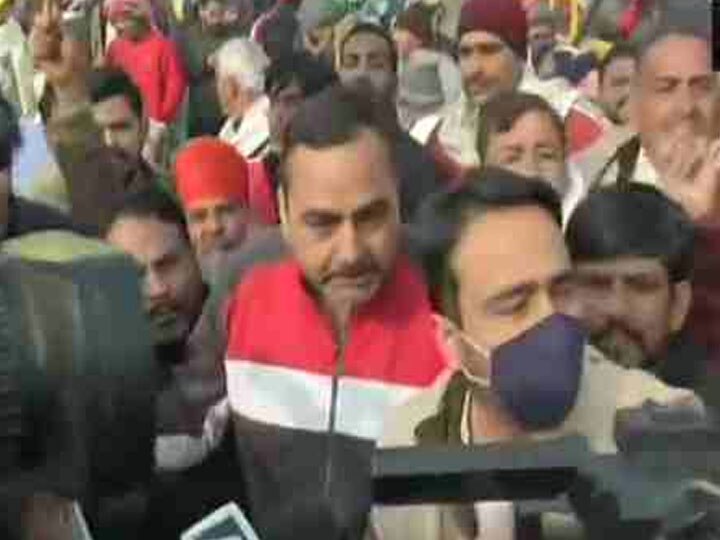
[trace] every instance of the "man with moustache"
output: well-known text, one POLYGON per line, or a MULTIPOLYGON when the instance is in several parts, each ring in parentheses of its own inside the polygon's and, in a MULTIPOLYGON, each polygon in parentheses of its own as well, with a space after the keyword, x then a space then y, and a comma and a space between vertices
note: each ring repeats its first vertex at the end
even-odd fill
MULTIPOLYGON (((668 406, 697 405, 696 397, 687 390, 669 387, 648 373, 615 365, 590 346, 581 323, 570 314, 576 305, 572 264, 562 237, 560 201, 546 181, 525 178, 504 170, 486 167, 461 188, 433 197, 418 215, 415 232, 432 288, 440 295, 442 342, 458 368, 452 377, 415 396, 391 412, 383 427, 382 447, 470 446, 515 441, 544 440, 572 433, 586 437, 590 448, 597 453, 616 453, 615 418, 618 411, 639 407, 649 399, 668 406)), ((581 532, 568 520, 536 520, 518 511, 511 501, 485 501, 473 503, 380 506, 374 509, 373 523, 380 539, 444 540, 554 538, 651 538, 610 519, 588 525, 589 529, 581 532)))
POLYGON ((541 81, 526 69, 528 29, 527 15, 519 0, 471 0, 463 4, 458 29, 458 56, 464 91, 459 101, 449 107, 437 118, 437 125, 428 140, 431 145, 437 146, 463 171, 481 164, 475 145, 478 128, 482 121, 479 109, 491 97, 503 91, 519 90, 540 95, 550 103, 561 118, 567 133, 569 153, 572 154, 590 146, 602 134, 603 128, 600 117, 575 89, 561 79, 541 81))
POLYGON ((402 253, 397 164, 392 143, 394 128, 383 107, 340 85, 325 90, 301 104, 287 130, 281 163, 279 205, 283 234, 292 256, 252 268, 235 289, 225 307, 227 340, 226 379, 237 449, 244 475, 243 482, 248 498, 250 518, 261 538, 354 538, 364 530, 368 508, 371 453, 387 409, 432 384, 444 370, 444 359, 435 341, 435 327, 424 282, 406 254, 402 253))
POLYGON ((430 154, 401 128, 398 120, 396 103, 397 95, 397 69, 398 59, 394 41, 389 33, 382 27, 368 23, 359 23, 350 28, 340 41, 338 59, 336 68, 341 84, 357 91, 368 99, 376 101, 383 108, 392 128, 392 142, 398 165, 401 219, 407 222, 425 197, 438 189, 438 171, 430 154))
POLYGON ((630 92, 636 68, 636 57, 634 49, 630 44, 615 44, 604 58, 598 67, 599 94, 598 99, 608 119, 616 126, 626 126, 629 120, 629 104, 630 92))
POLYGON ((155 477, 142 491, 147 506, 128 525, 132 532, 121 529, 121 536, 131 538, 177 538, 182 531, 231 498, 237 498, 241 493, 233 477, 236 473, 231 447, 224 445, 211 454, 221 441, 210 426, 223 423, 215 413, 222 408, 213 406, 224 393, 225 388, 222 373, 222 348, 207 329, 206 301, 207 291, 194 251, 183 212, 172 197, 158 188, 147 188, 125 196, 116 208, 116 215, 106 232, 106 242, 127 254, 138 264, 141 272, 141 290, 147 317, 151 325, 158 379, 156 404, 155 477))
POLYGON ((567 226, 565 233, 566 243, 577 274, 578 297, 581 304, 581 316, 590 332, 593 344, 610 359, 628 368, 640 368, 652 372, 669 385, 694 389, 707 403, 715 406, 718 402, 717 382, 708 378, 707 369, 708 355, 687 333, 685 325, 690 308, 694 242, 694 226, 684 211, 655 188, 637 183, 630 183, 626 188, 608 187, 592 194, 578 206, 567 226))
POLYGON ((697 205, 696 199, 685 187, 701 177, 714 174, 718 143, 713 141, 717 134, 716 116, 717 108, 717 81, 712 69, 710 32, 706 27, 667 24, 661 26, 637 48, 636 73, 631 86, 629 101, 629 117, 638 134, 625 144, 611 150, 611 155, 592 155, 578 163, 588 183, 593 186, 634 181, 655 186, 682 205, 693 218, 702 218, 710 209, 697 205))
POLYGON ((637 49, 637 72, 631 89, 630 102, 631 122, 637 130, 637 136, 609 151, 601 149, 577 161, 586 183, 592 186, 617 184, 622 187, 633 181, 651 185, 682 206, 697 226, 696 275, 694 280, 692 308, 687 327, 698 341, 710 351, 713 366, 720 366, 720 335, 717 331, 720 312, 714 302, 718 292, 716 278, 720 260, 720 221, 718 217, 720 198, 720 142, 718 138, 718 89, 717 76, 712 69, 712 42, 707 19, 704 24, 661 25, 637 49))

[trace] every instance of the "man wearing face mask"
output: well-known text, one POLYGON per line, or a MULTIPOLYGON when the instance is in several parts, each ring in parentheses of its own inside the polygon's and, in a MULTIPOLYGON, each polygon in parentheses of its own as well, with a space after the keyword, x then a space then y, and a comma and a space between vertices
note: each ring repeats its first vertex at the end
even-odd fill
POLYGON ((393 39, 384 29, 376 25, 367 23, 359 23, 351 28, 340 41, 337 70, 341 82, 344 86, 356 89, 362 94, 375 101, 381 106, 387 109, 387 115, 394 125, 392 141, 399 169, 401 214, 403 221, 408 220, 422 200, 429 194, 439 189, 436 167, 430 155, 401 128, 397 119, 396 99, 397 85, 396 69, 398 60, 393 39))
MULTIPOLYGON (((577 319, 565 314, 575 306, 570 261, 562 236, 559 200, 551 188, 539 180, 529 180, 501 170, 489 168, 463 188, 434 198, 420 213, 416 233, 428 262, 427 271, 435 291, 441 295, 444 329, 441 337, 449 354, 456 359, 459 368, 450 380, 406 402, 387 419, 382 446, 470 445, 529 438, 541 439, 574 432, 586 436, 593 451, 608 453, 616 452, 613 434, 616 411, 639 406, 649 399, 662 403, 700 403, 691 392, 671 388, 643 371, 620 368, 587 346, 587 337, 577 319)), ((383 507, 376 512, 374 522, 383 540, 405 538, 426 539, 525 538, 541 525, 516 518, 512 503, 494 502, 465 506, 383 507)))

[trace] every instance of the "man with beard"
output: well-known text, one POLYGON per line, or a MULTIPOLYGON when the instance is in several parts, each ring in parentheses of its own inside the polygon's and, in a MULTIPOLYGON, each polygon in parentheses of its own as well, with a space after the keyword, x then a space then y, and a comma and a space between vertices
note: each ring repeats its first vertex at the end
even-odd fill
POLYGON ((211 454, 220 443, 219 436, 210 426, 225 424, 217 419, 222 407, 212 407, 224 393, 221 346, 207 330, 206 317, 203 313, 207 291, 191 244, 182 210, 168 194, 155 187, 127 195, 118 206, 116 215, 106 233, 106 241, 132 257, 141 269, 141 283, 145 309, 152 327, 158 376, 158 392, 156 406, 155 477, 146 494, 146 508, 129 526, 142 528, 142 532, 126 533, 125 537, 150 538, 177 538, 181 531, 231 498, 237 499, 242 493, 236 482, 228 482, 238 475, 234 462, 227 453, 232 450, 225 445, 211 454))
POLYGON ((444 359, 435 342, 434 325, 423 279, 400 247, 401 235, 397 168, 392 143, 395 127, 385 108, 341 86, 330 87, 303 103, 288 127, 281 166, 279 204, 283 232, 292 256, 251 269, 229 298, 225 311, 227 335, 226 378, 237 449, 244 473, 251 520, 261 538, 356 538, 364 529, 369 500, 371 454, 386 410, 435 381, 444 369, 444 359))
POLYGON ((631 182, 626 188, 609 187, 592 194, 578 206, 567 226, 565 238, 576 272, 582 317, 591 333, 591 341, 610 359, 625 367, 646 369, 670 385, 694 389, 708 402, 718 402, 718 391, 709 391, 712 383, 707 374, 707 353, 694 342, 684 329, 691 302, 694 230, 692 222, 682 209, 654 188, 631 182))
POLYGON ((636 69, 636 61, 634 48, 626 44, 616 44, 603 59, 598 68, 599 95, 598 99, 608 119, 615 125, 624 126, 629 122, 629 103, 631 87, 636 69))
MULTIPOLYGON (((181 403, 188 394, 180 389, 181 383, 189 384, 194 366, 188 366, 186 344, 199 319, 207 293, 190 241, 182 211, 170 197, 162 192, 151 188, 128 196, 122 203, 106 235, 107 242, 131 256, 142 267, 143 293, 146 311, 152 325, 154 339, 164 382, 166 400, 160 399, 158 425, 159 434, 200 433, 205 411, 193 411, 188 403, 181 403)), ((165 465, 162 447, 158 446, 157 462, 160 469, 179 468, 170 463, 165 465)))
POLYGON ((687 327, 698 341, 710 351, 714 368, 720 365, 720 335, 717 331, 720 312, 714 300, 718 295, 717 273, 720 262, 720 221, 718 215, 720 200, 720 142, 718 138, 718 91, 717 74, 712 71, 712 40, 707 18, 703 24, 662 25, 638 47, 636 75, 631 88, 630 105, 631 124, 637 129, 637 135, 625 143, 610 149, 603 148, 577 162, 586 183, 592 186, 616 184, 622 186, 632 181, 651 185, 682 206, 696 224, 698 235, 695 266, 698 270, 694 281, 692 309, 687 327))
POLYGON ((436 120, 436 126, 428 138, 429 144, 439 148, 456 166, 460 173, 481 164, 475 146, 478 128, 482 121, 478 109, 494 95, 503 91, 519 90, 539 95, 551 104, 563 121, 567 135, 569 155, 590 146, 602 134, 603 128, 599 116, 579 92, 562 79, 557 78, 547 81, 540 80, 526 68, 528 29, 527 15, 519 0, 469 0, 463 4, 458 29, 458 57, 464 90, 460 99, 444 111, 436 120))
POLYGON ((229 39, 243 36, 241 29, 226 22, 225 13, 228 8, 229 0, 201 0, 198 4, 198 20, 192 20, 181 29, 175 39, 180 48, 189 79, 188 112, 188 137, 217 134, 222 127, 223 117, 215 87, 215 71, 214 66, 215 54, 222 44, 229 39))
MULTIPOLYGON (((567 314, 574 308, 573 268, 562 236, 560 202, 546 181, 521 177, 506 171, 487 167, 463 187, 434 197, 417 217, 416 232, 432 288, 440 294, 442 318, 442 341, 458 369, 451 377, 407 401, 391 413, 385 423, 381 445, 387 447, 415 446, 429 448, 535 440, 545 440, 571 433, 583 435, 594 452, 616 453, 614 418, 619 410, 641 406, 648 398, 667 405, 686 399, 697 400, 688 390, 670 388, 645 371, 619 368, 587 344, 587 337, 579 321, 567 314)), ((466 540, 481 538, 587 538, 563 520, 536 520, 519 512, 510 501, 377 507, 374 521, 381 539, 466 540)), ((613 538, 614 523, 609 519, 600 523, 601 530, 589 530, 589 538, 613 538)), ((651 538, 628 530, 617 538, 651 538)))
POLYGON ((89 70, 88 44, 63 33, 59 11, 51 0, 45 1, 34 19, 30 40, 32 44, 35 63, 44 75, 52 91, 53 99, 47 123, 47 130, 60 170, 53 183, 68 201, 72 220, 82 226, 99 234, 108 226, 114 215, 114 208, 126 193, 154 185, 156 181, 156 174, 142 156, 148 122, 139 90, 124 73, 107 69, 89 70))
POLYGON ((253 227, 262 223, 272 224, 276 222, 274 218, 273 192, 266 189, 261 192, 253 187, 248 164, 233 146, 213 137, 202 137, 193 140, 177 154, 174 165, 176 189, 182 202, 188 224, 189 235, 201 264, 214 255, 238 249, 248 236, 253 227))
POLYGON ((579 163, 587 182, 592 185, 605 185, 635 181, 655 186, 682 205, 693 218, 701 218, 705 209, 698 207, 686 189, 689 185, 701 183, 699 177, 708 171, 715 156, 717 129, 716 121, 717 105, 717 80, 712 70, 710 28, 690 26, 664 26, 659 27, 637 50, 636 73, 630 91, 629 115, 633 125, 637 130, 637 136, 619 147, 612 149, 612 155, 594 155, 579 163))
POLYGON ((342 85, 355 89, 367 99, 377 101, 378 105, 384 108, 393 128, 391 141, 398 165, 401 216, 404 222, 409 220, 415 210, 425 197, 439 188, 436 167, 430 155, 401 128, 398 120, 396 104, 397 80, 397 66, 398 60, 393 39, 382 27, 368 23, 359 23, 350 28, 340 41, 338 59, 337 72, 342 85))

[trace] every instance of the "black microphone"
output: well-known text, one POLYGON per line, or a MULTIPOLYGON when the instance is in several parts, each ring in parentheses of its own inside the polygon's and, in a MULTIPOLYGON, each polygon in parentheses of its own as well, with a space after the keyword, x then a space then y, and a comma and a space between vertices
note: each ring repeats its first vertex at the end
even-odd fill
POLYGON ((620 452, 627 457, 633 457, 650 453, 662 453, 667 454, 669 449, 677 452, 686 451, 703 450, 707 448, 720 448, 720 430, 710 412, 692 404, 660 404, 648 399, 641 407, 618 411, 615 418, 614 432, 616 443, 620 452))
POLYGON ((335 361, 331 389, 326 456, 323 493, 328 501, 332 500, 331 494, 334 463, 335 443, 337 424, 337 406, 339 387, 339 378, 345 374, 346 366, 346 350, 349 339, 351 319, 354 306, 350 303, 338 309, 338 316, 336 320, 336 348, 335 361))

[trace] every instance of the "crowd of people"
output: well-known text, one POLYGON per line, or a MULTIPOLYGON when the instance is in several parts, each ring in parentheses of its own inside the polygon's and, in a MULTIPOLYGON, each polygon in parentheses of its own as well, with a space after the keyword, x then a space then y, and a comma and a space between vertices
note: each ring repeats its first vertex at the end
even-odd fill
MULTIPOLYGON (((561 520, 527 519, 509 501, 373 507, 370 477, 376 447, 476 445, 581 434, 597 454, 618 453, 615 424, 618 413, 652 404, 711 421, 720 403, 720 86, 713 70, 709 4, 701 2, 618 0, 418 0, 412 1, 268 0, 0 0, 0 234, 4 240, 55 228, 102 240, 134 260, 142 271, 140 288, 162 375, 156 402, 155 474, 136 490, 141 502, 88 516, 97 538, 175 538, 195 521, 231 499, 240 505, 261 538, 493 539, 631 537, 620 519, 590 520, 587 507, 561 520), (33 178, 20 177, 18 163, 29 158, 22 140, 39 127, 49 152, 33 178)), ((61 523, 72 501, 44 493, 27 501, 23 521, 30 538, 64 538, 61 523)), ((656 539, 653 528, 634 537, 656 539)))

